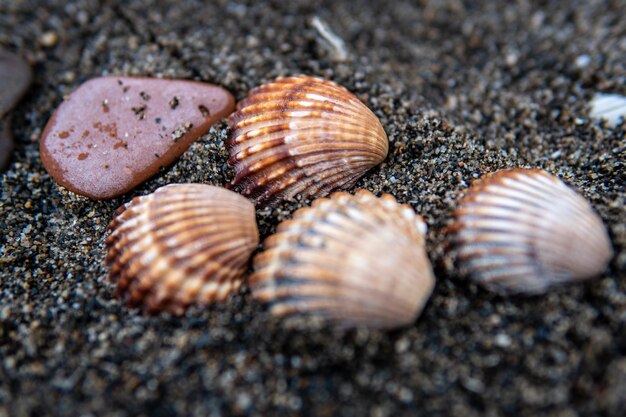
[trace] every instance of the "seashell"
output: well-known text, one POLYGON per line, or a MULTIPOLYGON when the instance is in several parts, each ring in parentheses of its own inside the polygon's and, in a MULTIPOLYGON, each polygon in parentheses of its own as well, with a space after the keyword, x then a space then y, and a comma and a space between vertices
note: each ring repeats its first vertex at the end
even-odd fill
POLYGON ((460 202, 454 214, 456 220, 451 228, 454 251, 461 271, 489 289, 501 293, 520 293, 533 294, 542 293, 554 285, 591 278, 603 272, 612 256, 611 244, 602 221, 585 199, 557 178, 540 169, 513 169, 499 171, 474 183, 460 202))
POLYGON ((296 318, 313 317, 345 326, 362 325, 379 328, 393 328, 411 324, 422 310, 434 287, 434 275, 425 250, 424 238, 426 226, 422 218, 416 214, 410 206, 398 204, 392 196, 387 194, 378 199, 369 191, 359 190, 354 196, 344 192, 336 192, 329 198, 315 200, 310 207, 297 210, 292 219, 280 223, 275 234, 264 241, 265 250, 254 258, 254 272, 249 279, 253 297, 269 304, 271 313, 277 316, 296 318))
POLYGON ((298 196, 315 198, 327 196, 333 191, 350 187, 367 171, 384 160, 388 151, 388 139, 377 117, 349 91, 333 82, 312 77, 300 75, 295 77, 281 78, 253 90, 247 98, 238 103, 237 110, 228 119, 233 133, 229 142, 230 164, 234 166, 235 175, 230 185, 231 189, 248 197, 256 204, 272 204, 298 196))
POLYGON ((597 93, 590 102, 591 108, 590 116, 595 119, 602 119, 607 120, 608 126, 613 127, 619 126, 620 120, 626 120, 626 97, 615 94, 607 94, 597 93))
POLYGON ((106 240, 107 253, 106 262, 110 267, 110 279, 117 282, 117 294, 126 298, 130 306, 142 306, 148 313, 156 313, 163 310, 181 315, 190 304, 205 305, 215 301, 221 301, 240 287, 252 253, 259 243, 254 207, 249 201, 235 193, 222 188, 199 184, 172 184, 157 189, 154 193, 136 198, 119 208, 109 226, 110 234, 106 240))

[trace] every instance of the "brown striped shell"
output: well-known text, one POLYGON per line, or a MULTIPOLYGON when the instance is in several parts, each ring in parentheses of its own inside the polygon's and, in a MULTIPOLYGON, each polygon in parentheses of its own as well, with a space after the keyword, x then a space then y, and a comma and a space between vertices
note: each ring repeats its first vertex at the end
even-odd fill
POLYGON ((222 300, 240 287, 252 253, 259 243, 254 207, 249 201, 237 194, 222 188, 199 184, 172 184, 157 189, 154 193, 136 198, 119 208, 109 226, 110 234, 106 240, 107 253, 106 262, 110 267, 110 279, 117 282, 117 294, 126 298, 130 306, 140 306, 150 313, 166 311, 181 315, 191 303, 203 305, 222 300))
POLYGON ((461 271, 488 288, 500 293, 522 293, 531 294, 542 293, 554 285, 591 278, 603 272, 612 256, 611 244, 602 221, 585 199, 557 178, 540 169, 513 169, 499 171, 474 183, 460 202, 454 214, 456 220, 451 228, 454 251, 461 271))
POLYGON ((392 196, 387 194, 378 199, 370 191, 360 190, 354 195, 343 192, 334 193, 330 198, 316 199, 311 206, 295 212, 292 219, 280 223, 275 234, 264 241, 265 250, 254 258, 254 272, 249 281, 254 298, 269 304, 271 312, 278 316, 319 318, 345 326, 365 326, 381 328, 395 328, 413 323, 425 305, 433 289, 435 278, 424 247, 425 224, 409 205, 399 205, 392 196))
POLYGON ((248 197, 256 204, 273 204, 300 195, 304 198, 324 197, 336 190, 349 188, 367 171, 384 160, 388 151, 388 139, 377 117, 348 90, 330 81, 302 75, 277 80, 254 89, 247 98, 238 103, 237 110, 228 118, 232 131, 229 147, 230 156, 229 163, 234 166, 235 175, 230 185, 231 189, 248 197))

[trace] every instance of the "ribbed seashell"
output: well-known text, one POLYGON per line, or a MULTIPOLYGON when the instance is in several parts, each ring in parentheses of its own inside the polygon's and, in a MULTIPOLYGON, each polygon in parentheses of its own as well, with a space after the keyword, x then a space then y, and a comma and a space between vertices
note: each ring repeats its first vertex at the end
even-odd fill
POLYGON ((626 97, 615 94, 605 94, 599 93, 594 96, 590 103, 591 107, 590 117, 597 119, 602 119, 607 120, 609 127, 616 127, 620 122, 620 120, 626 120, 626 97))
POLYGON ((459 206, 453 215, 457 218, 451 229, 455 255, 462 272, 491 290, 501 293, 520 293, 533 294, 542 293, 554 285, 591 278, 603 272, 612 256, 611 244, 602 221, 585 199, 557 178, 540 169, 513 169, 499 171, 473 183, 468 192, 460 201, 459 206))
POLYGON ((367 171, 384 160, 388 151, 388 139, 377 117, 349 91, 331 81, 301 75, 277 80, 254 89, 247 98, 238 103, 237 110, 228 119, 233 133, 229 142, 230 164, 234 166, 235 175, 229 188, 248 197, 256 204, 272 204, 298 196, 315 198, 329 195, 332 191, 349 188, 367 171))
POLYGON ((107 253, 106 262, 110 267, 110 279, 117 282, 117 294, 126 298, 130 306, 140 306, 150 313, 166 311, 181 315, 190 304, 205 305, 215 301, 221 301, 240 287, 252 253, 259 243, 254 207, 248 200, 237 194, 222 188, 199 184, 172 184, 157 189, 154 193, 136 198, 119 208, 109 226, 110 234, 106 240, 107 253))
POLYGON ((354 196, 344 192, 336 192, 329 198, 315 200, 310 207, 297 210, 292 219, 282 222, 275 233, 264 242, 265 250, 254 258, 254 272, 249 279, 253 295, 256 299, 269 304, 272 315, 295 318, 312 317, 344 326, 365 326, 379 328, 393 328, 411 324, 422 310, 432 291, 435 280, 424 246, 425 224, 409 205, 399 205, 392 196, 387 194, 378 199, 369 191, 359 190, 354 196))

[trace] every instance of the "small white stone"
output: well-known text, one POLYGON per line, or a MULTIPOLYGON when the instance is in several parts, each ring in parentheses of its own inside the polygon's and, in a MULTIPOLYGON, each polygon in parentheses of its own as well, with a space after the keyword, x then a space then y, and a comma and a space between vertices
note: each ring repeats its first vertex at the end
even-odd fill
POLYGON ((515 66, 518 62, 519 59, 519 55, 515 52, 511 52, 506 55, 505 60, 507 66, 511 67, 515 66))
POLYGON ((575 59, 575 65, 579 68, 583 68, 588 66, 591 62, 591 58, 588 54, 584 54, 579 56, 575 59))
POLYGON ((40 44, 45 47, 47 48, 52 47, 56 45, 59 39, 57 34, 55 32, 49 31, 44 33, 43 33, 39 39, 40 44))
POLYGON ((512 342, 511 337, 505 334, 501 333, 495 337, 495 344, 500 347, 507 347, 511 345, 512 342))

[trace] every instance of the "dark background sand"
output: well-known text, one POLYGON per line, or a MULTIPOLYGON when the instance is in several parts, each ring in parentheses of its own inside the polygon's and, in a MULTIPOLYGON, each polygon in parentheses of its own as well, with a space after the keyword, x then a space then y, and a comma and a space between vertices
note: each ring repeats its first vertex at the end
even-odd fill
MULTIPOLYGON (((610 128, 590 120, 588 101, 596 91, 626 94, 626 4, 622 1, 517 1, 504 8, 499 1, 341 2, 274 1, 270 2, 132 1, 40 1, 0 0, 0 47, 23 55, 35 68, 34 84, 13 115, 17 149, 7 172, 1 174, 0 227, 0 416, 253 415, 483 415, 564 416, 623 415, 626 408, 626 279, 625 126, 610 128), (228 132, 225 122, 216 126, 169 169, 126 196, 107 202, 96 202, 61 191, 42 168, 37 143, 49 116, 65 95, 89 78, 107 74, 144 75, 196 79, 223 85, 241 100, 249 89, 275 77, 303 72, 333 79, 357 94, 380 118, 391 140, 388 160, 358 183, 376 193, 389 192, 421 213, 430 225, 428 248, 439 279, 433 296, 415 326, 394 332, 321 330, 304 332, 285 329, 251 300, 247 291, 205 311, 192 310, 184 317, 150 317, 126 308, 114 297, 102 263, 105 228, 115 208, 132 197, 172 182, 224 183, 230 176, 223 144, 228 132), (608 271, 600 279, 531 298, 495 296, 459 278, 444 251, 442 230, 457 199, 473 178, 496 169, 513 166, 542 167, 568 181, 590 200, 608 225, 616 253, 608 271), (344 39, 351 54, 347 61, 335 64, 308 21, 317 14, 344 39)), ((301 202, 257 212, 264 237, 301 202)))

